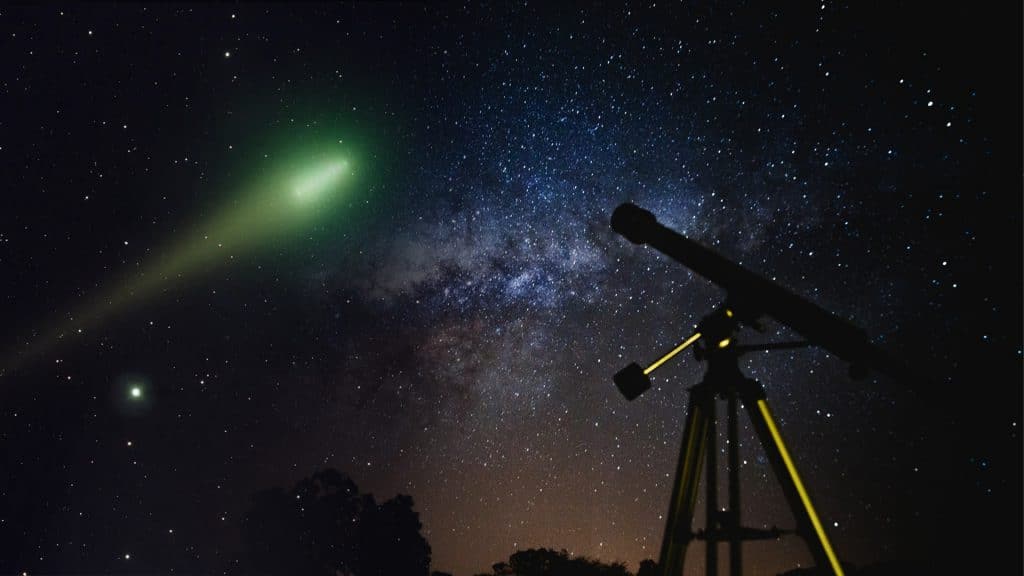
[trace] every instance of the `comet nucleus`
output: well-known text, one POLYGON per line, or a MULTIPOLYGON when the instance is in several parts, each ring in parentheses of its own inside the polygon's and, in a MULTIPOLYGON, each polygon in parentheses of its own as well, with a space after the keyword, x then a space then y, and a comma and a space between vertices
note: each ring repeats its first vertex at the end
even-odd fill
POLYGON ((296 177, 292 188, 294 198, 300 205, 305 206, 318 202, 337 190, 343 179, 348 168, 348 162, 344 160, 333 160, 322 165, 312 168, 296 177))

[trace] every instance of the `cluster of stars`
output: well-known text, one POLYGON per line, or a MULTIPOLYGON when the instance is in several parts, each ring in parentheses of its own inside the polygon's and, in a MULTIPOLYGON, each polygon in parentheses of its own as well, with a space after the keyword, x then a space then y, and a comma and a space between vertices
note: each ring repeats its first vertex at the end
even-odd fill
MULTIPOLYGON (((0 572, 111 571, 120 560, 138 571, 204 573, 239 565, 239 536, 251 493, 308 476, 315 467, 337 467, 377 494, 412 493, 438 570, 476 574, 519 548, 552 547, 630 565, 657 555, 690 386, 700 381, 704 367, 687 353, 660 371, 653 389, 631 404, 617 396, 610 375, 629 362, 649 359, 676 343, 726 296, 714 285, 611 232, 607 220, 617 204, 630 200, 654 212, 663 223, 868 329, 877 342, 950 370, 942 384, 960 383, 974 358, 1021 360, 1021 348, 1000 327, 1017 311, 1001 291, 990 248, 1005 241, 1007 191, 981 179, 994 151, 983 113, 993 97, 970 79, 951 75, 948 55, 933 43, 879 44, 857 6, 668 7, 658 3, 621 9, 559 6, 416 8, 376 5, 276 7, 139 6, 96 16, 73 9, 8 10, 11 57, 0 94, 12 117, 0 148, 23 204, 0 219, 0 261, 6 319, 34 334, 38 316, 69 317, 64 301, 111 287, 126 268, 151 284, 147 306, 106 325, 69 328, 61 360, 23 369, 25 383, 2 402, 12 472, 0 495, 23 503, 0 518, 0 572), (342 202, 346 216, 320 219, 290 245, 274 243, 260 261, 206 230, 195 244, 225 259, 195 275, 146 268, 165 238, 183 238, 195 219, 217 211, 223 191, 250 173, 264 180, 286 150, 266 143, 266 133, 340 145, 367 134, 365 195, 342 202)), ((896 548, 941 521, 921 485, 947 488, 956 476, 927 458, 953 420, 943 403, 916 417, 903 391, 882 377, 854 383, 836 359, 814 349, 747 355, 741 368, 764 384, 839 554, 861 565, 906 553, 896 548)), ((788 512, 748 422, 741 425, 743 519, 750 526, 785 526, 788 512)), ((998 473, 1012 465, 989 439, 974 454, 950 449, 969 490, 994 501, 1008 490, 998 473)), ((768 576, 808 561, 802 543, 786 539, 749 555, 768 576)), ((296 204, 315 201, 329 167, 290 184, 296 204)), ((237 243, 255 238, 277 220, 269 216, 235 225, 237 243)), ((742 333, 739 342, 791 340, 797 336, 770 321, 762 334, 742 333)), ((997 414, 976 429, 1000 426, 996 439, 1018 439, 1017 421, 997 414)))

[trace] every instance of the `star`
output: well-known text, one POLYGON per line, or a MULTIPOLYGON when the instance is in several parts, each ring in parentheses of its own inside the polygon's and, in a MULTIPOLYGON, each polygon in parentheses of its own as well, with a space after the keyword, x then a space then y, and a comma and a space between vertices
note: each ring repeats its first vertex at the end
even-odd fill
MULTIPOLYGON (((754 350, 756 344, 802 339, 775 322, 702 342, 703 350, 749 349, 740 371, 762 384, 839 557, 859 565, 941 549, 945 558, 1011 539, 984 520, 1011 504, 1021 459, 1019 387, 993 385, 969 394, 973 375, 1020 371, 1019 293, 1020 262, 1012 239, 1021 237, 1012 116, 1020 93, 1000 68, 975 64, 1011 55, 995 39, 1010 37, 1019 23, 995 10, 919 13, 905 6, 759 4, 707 7, 660 2, 570 10, 546 3, 441 11, 378 3, 308 7, 147 6, 145 10, 4 10, 11 88, 0 91, 7 117, 0 147, 8 189, 22 191, 16 209, 0 211, 0 316, 9 335, 0 346, 1 431, 18 504, 1 530, 0 571, 38 553, 49 572, 116 572, 132 560, 154 572, 211 572, 245 560, 245 509, 259 489, 289 486, 321 466, 352 474, 382 501, 400 489, 414 498, 437 572, 480 574, 518 549, 544 545, 631 566, 658 553, 692 386, 703 380, 706 364, 697 354, 678 354, 657 369, 650 389, 633 403, 620 397, 611 376, 634 361, 645 367, 695 331, 693 325, 730 295, 694 271, 614 233, 608 217, 624 201, 649 209, 666 226, 865 329, 875 343, 943 376, 925 388, 927 406, 881 376, 854 381, 842 361, 818 349, 754 350), (157 556, 135 548, 153 533, 176 544, 157 556)), ((739 414, 742 525, 791 528, 774 474, 745 411, 739 414)), ((806 559, 797 543, 751 547, 747 561, 765 575, 784 573, 806 559)))

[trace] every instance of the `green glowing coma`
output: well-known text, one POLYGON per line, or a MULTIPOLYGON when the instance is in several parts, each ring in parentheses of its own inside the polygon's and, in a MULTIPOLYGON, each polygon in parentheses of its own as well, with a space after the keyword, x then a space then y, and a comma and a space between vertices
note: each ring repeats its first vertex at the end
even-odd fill
POLYGON ((158 259, 132 282, 125 283, 119 292, 122 298, 140 298, 139 291, 147 292, 200 271, 207 272, 231 259, 263 246, 279 247, 284 240, 308 232, 317 220, 331 214, 344 197, 353 174, 352 164, 348 159, 340 157, 326 157, 300 163, 297 169, 281 170, 238 197, 188 234, 166 248, 158 259))
POLYGON ((334 160, 309 169, 295 178, 292 188, 295 200, 303 205, 311 203, 336 190, 337 186, 342 180, 348 168, 348 162, 344 160, 334 160))
MULTIPOLYGON (((94 328, 109 316, 141 303, 201 273, 209 273, 236 257, 250 253, 261 247, 280 249, 291 239, 307 237, 317 222, 337 213, 343 199, 350 199, 355 177, 355 163, 345 154, 322 148, 309 153, 295 154, 268 173, 262 174, 211 215, 155 252, 155 257, 136 270, 109 284, 107 290, 99 293, 48 331, 44 331, 25 349, 0 363, 0 372, 49 349, 67 336, 94 328)), ((137 400, 143 392, 142 388, 133 388, 128 393, 137 400)))

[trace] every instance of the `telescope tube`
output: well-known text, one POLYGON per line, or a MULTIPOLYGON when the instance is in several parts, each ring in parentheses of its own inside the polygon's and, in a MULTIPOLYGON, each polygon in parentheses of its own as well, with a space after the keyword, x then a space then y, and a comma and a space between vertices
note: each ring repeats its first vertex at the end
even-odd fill
POLYGON ((630 203, 623 203, 612 213, 611 224, 613 229, 633 243, 650 246, 725 289, 728 295, 727 305, 736 311, 740 320, 752 322, 762 315, 770 316, 801 334, 810 343, 825 349, 851 364, 851 376, 869 368, 902 380, 906 373, 901 363, 871 343, 863 330, 782 287, 732 262, 710 249, 660 224, 652 213, 630 203))

